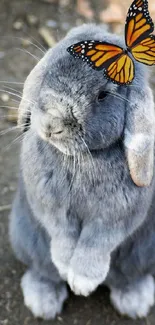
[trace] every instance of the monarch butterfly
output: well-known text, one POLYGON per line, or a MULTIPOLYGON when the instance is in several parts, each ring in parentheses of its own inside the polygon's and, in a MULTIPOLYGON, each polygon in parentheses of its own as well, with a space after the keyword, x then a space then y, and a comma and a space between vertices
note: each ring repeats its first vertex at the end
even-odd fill
POLYGON ((135 69, 134 62, 128 53, 131 53, 135 60, 150 66, 155 64, 155 35, 150 35, 154 30, 154 25, 152 20, 149 14, 148 7, 148 0, 134 0, 129 9, 127 15, 125 26, 125 35, 126 49, 123 48, 111 43, 94 40, 87 40, 74 44, 67 48, 67 51, 76 58, 82 58, 82 60, 87 62, 91 67, 97 70, 101 70, 104 69, 104 76, 109 79, 115 83, 123 85, 129 84, 133 81, 135 74, 135 69))

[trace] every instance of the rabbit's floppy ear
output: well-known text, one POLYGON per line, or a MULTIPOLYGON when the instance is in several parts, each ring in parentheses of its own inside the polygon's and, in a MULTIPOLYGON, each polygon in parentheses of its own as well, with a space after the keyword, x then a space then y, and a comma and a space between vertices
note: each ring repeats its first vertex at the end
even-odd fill
POLYGON ((19 106, 18 113, 18 125, 22 128, 20 129, 25 130, 28 125, 27 126, 29 120, 29 124, 30 122, 31 110, 33 105, 35 105, 40 89, 43 79, 44 76, 46 72, 47 62, 47 55, 45 55, 33 69, 28 76, 25 82, 24 86, 22 99, 19 106))
POLYGON ((137 87, 131 87, 129 85, 128 94, 129 94, 128 99, 126 117, 126 124, 124 132, 124 139, 125 149, 129 167, 130 172, 133 182, 138 186, 149 186, 151 182, 153 176, 154 158, 154 147, 155 129, 155 125, 154 104, 153 97, 151 89, 147 87, 143 90, 137 87))

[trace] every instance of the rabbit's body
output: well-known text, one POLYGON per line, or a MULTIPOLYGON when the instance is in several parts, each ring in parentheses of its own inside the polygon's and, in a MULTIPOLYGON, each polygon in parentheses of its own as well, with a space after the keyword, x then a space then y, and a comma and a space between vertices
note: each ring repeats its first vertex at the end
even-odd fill
MULTIPOLYGON (((31 108, 31 127, 25 134, 22 147, 21 160, 21 169, 18 193, 13 206, 10 231, 12 245, 18 258, 28 265, 30 269, 24 276, 22 281, 25 303, 37 317, 51 318, 61 311, 62 305, 67 296, 64 280, 68 281, 69 285, 76 294, 88 295, 100 284, 104 282, 109 286, 113 303, 121 313, 125 313, 132 317, 145 317, 154 302, 154 283, 155 261, 153 250, 155 239, 155 225, 153 213, 153 209, 149 212, 153 199, 155 176, 149 187, 139 187, 135 185, 130 175, 134 176, 134 166, 130 162, 130 151, 134 150, 137 154, 135 144, 137 137, 140 143, 145 130, 145 140, 150 135, 149 142, 137 153, 147 151, 154 136, 152 129, 154 122, 152 95, 145 79, 145 72, 137 64, 136 69, 139 76, 135 80, 130 94, 127 88, 115 86, 103 79, 102 72, 93 71, 85 64, 70 57, 66 50, 66 46, 83 39, 101 39, 104 32, 102 28, 91 25, 76 29, 54 49, 46 55, 42 65, 35 71, 36 81, 31 76, 27 81, 25 95, 29 95, 28 100, 23 99, 27 106, 27 110, 31 108), (150 113, 143 126, 143 117, 146 113, 145 107, 137 118, 141 120, 135 125, 129 112, 137 111, 137 105, 144 105, 145 101, 150 113), (130 171, 128 167, 123 137, 127 111, 128 113, 128 128, 125 132, 125 145, 128 150, 130 171), (101 89, 112 95, 97 102, 96 97, 101 89), (141 89, 139 89, 139 78, 143 78, 141 89), (135 142, 131 138, 132 132, 136 134, 135 142), (143 296, 143 304, 140 304, 143 296)), ((115 37, 107 33, 106 39, 115 37)), ((145 175, 149 175, 145 166, 145 175)), ((143 173, 139 175, 144 179, 143 173)))

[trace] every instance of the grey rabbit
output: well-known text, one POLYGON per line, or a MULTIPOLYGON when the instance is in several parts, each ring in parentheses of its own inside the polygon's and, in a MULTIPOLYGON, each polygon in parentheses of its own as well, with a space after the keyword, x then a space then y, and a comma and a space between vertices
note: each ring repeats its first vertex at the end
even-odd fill
POLYGON ((155 268, 155 223, 153 201, 155 184, 154 167, 154 142, 155 124, 153 95, 149 85, 149 75, 145 65, 135 62, 135 79, 130 86, 121 86, 114 84, 103 77, 103 71, 94 70, 81 60, 74 59, 67 51, 67 47, 74 43, 84 40, 101 40, 124 46, 122 38, 106 31, 103 26, 87 24, 71 30, 54 48, 50 49, 32 71, 26 80, 19 109, 19 125, 26 128, 21 149, 19 183, 10 218, 10 238, 13 249, 18 259, 27 265, 28 269, 22 278, 21 283, 25 304, 37 318, 51 319, 62 311, 63 304, 68 296, 66 281, 75 294, 87 296, 103 283, 110 288, 111 302, 119 312, 133 318, 146 316, 154 302, 155 286, 154 282, 155 268))

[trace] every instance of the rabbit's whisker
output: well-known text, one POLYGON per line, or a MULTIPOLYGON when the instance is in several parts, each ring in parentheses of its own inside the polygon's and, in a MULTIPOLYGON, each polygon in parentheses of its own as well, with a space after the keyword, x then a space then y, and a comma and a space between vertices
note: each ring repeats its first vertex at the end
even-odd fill
POLYGON ((10 118, 15 116, 13 114, 9 114, 7 115, 0 116, 0 120, 9 118, 10 116, 10 118))
MULTIPOLYGON (((8 117, 12 118, 10 117, 15 117, 15 115, 13 114, 8 114, 4 115, 0 115, 0 120, 10 118, 8 117)), ((28 110, 22 114, 24 116, 22 117, 26 117, 30 114, 27 113, 31 112, 30 113, 32 112, 28 110)), ((7 121, 10 122, 12 121, 7 121)), ((17 117, 18 119, 18 116, 17 117)))
MULTIPOLYGON (((27 36, 35 41, 38 45, 37 45, 34 43, 30 41, 29 42, 30 44, 37 48, 44 54, 47 52, 46 48, 36 39, 31 35, 26 34, 28 35, 27 36)), ((22 41, 24 41, 24 38, 20 37, 12 36, 14 37, 10 36, 1 36, 4 38, 8 38, 10 37, 12 39, 16 39, 22 41)))
POLYGON ((22 82, 18 82, 4 81, 0 80, 0 83, 7 84, 11 84, 24 85, 24 81, 22 84, 22 82))
MULTIPOLYGON (((29 40, 28 43, 32 45, 36 48, 40 50, 41 51, 43 55, 45 55, 46 51, 44 47, 43 46, 44 50, 42 49, 37 45, 29 40)), ((23 40, 22 37, 21 40, 23 40)), ((40 42, 39 44, 41 45, 40 42)), ((32 37, 31 36, 31 38, 32 38, 32 37)))
POLYGON ((40 61, 40 57, 39 59, 38 57, 34 55, 30 52, 27 50, 19 48, 16 48, 16 50, 18 50, 24 53, 28 54, 32 57, 38 62, 40 61))
POLYGON ((21 99, 22 99, 22 95, 21 97, 19 94, 12 92, 9 91, 4 89, 0 89, 0 92, 4 92, 11 95, 16 96, 21 99))
POLYGON ((114 97, 119 99, 123 101, 125 101, 131 103, 131 101, 122 96, 118 94, 113 92, 107 91, 108 93, 114 97))
MULTIPOLYGON (((12 101, 18 104, 18 106, 13 109, 19 110, 19 105, 21 101, 22 100, 17 100, 13 98, 11 98, 11 102, 12 101)), ((22 115, 27 113, 28 112, 32 113, 31 112, 31 110, 29 109, 27 109, 26 112, 22 112, 22 115)), ((29 103, 34 105, 35 103, 36 102, 32 103, 31 102, 29 103)), ((29 101, 28 100, 24 98, 25 101, 29 101)), ((8 106, 8 108, 9 108, 9 107, 8 106)))
MULTIPOLYGON (((10 117, 15 117, 15 115, 13 114, 7 114, 5 115, 0 115, 0 120, 3 119, 5 119, 6 117, 6 119, 10 117)), ((28 114, 27 113, 31 112, 27 110, 24 114, 23 112, 23 117, 27 117, 28 114)), ((9 122, 11 122, 10 120, 9 122)))
POLYGON ((21 143, 23 139, 25 134, 21 134, 18 136, 12 141, 11 142, 9 145, 4 148, 6 149, 1 151, 4 153, 9 150, 12 146, 14 144, 16 144, 20 139, 20 143, 21 143))
POLYGON ((88 157, 91 159, 89 159, 92 166, 92 170, 90 169, 92 173, 92 178, 94 182, 95 185, 96 174, 96 170, 93 159, 92 155, 85 141, 81 135, 80 137, 87 151, 88 157))
POLYGON ((5 108, 14 110, 18 110, 18 107, 15 107, 7 105, 1 105, 0 108, 5 108))
MULTIPOLYGON (((130 102, 128 103, 132 104, 132 101, 125 98, 119 95, 109 91, 107 92, 112 95, 114 97, 119 99, 123 101, 130 102)), ((141 109, 141 114, 145 116, 145 117, 150 123, 152 120, 151 116, 150 119, 147 113, 147 107, 144 105, 141 109)))
POLYGON ((81 189, 81 173, 82 175, 81 170, 81 160, 82 152, 81 154, 81 149, 79 146, 79 150, 77 155, 77 159, 78 173, 77 171, 79 178, 80 186, 79 186, 81 189))
MULTIPOLYGON (((4 89, 0 89, 0 92, 4 92, 17 97, 18 98, 20 98, 20 101, 22 99, 28 102, 29 103, 34 105, 36 103, 29 100, 24 97, 23 97, 18 94, 8 91, 4 89)), ((17 101, 18 103, 20 102, 18 101, 17 101)))
POLYGON ((21 128, 25 126, 25 124, 23 124, 19 126, 14 126, 10 128, 3 130, 0 132, 0 136, 2 136, 8 133, 13 131, 23 129, 21 128))
MULTIPOLYGON (((63 160, 67 160, 68 163, 68 165, 66 169, 66 173, 69 170, 71 170, 72 174, 72 177, 70 181, 69 188, 65 197, 64 200, 66 200, 67 196, 68 196, 72 189, 72 187, 74 180, 76 172, 76 167, 75 160, 76 162, 75 149, 72 157, 68 157, 68 159, 66 159, 66 157, 63 158, 65 159, 63 160)), ((65 166, 66 165, 66 161, 65 162, 65 166)))
POLYGON ((21 94, 22 96, 22 91, 17 90, 17 89, 6 86, 4 86, 4 90, 6 87, 6 90, 9 90, 17 92, 17 94, 21 94))
POLYGON ((19 105, 21 101, 22 100, 18 100, 14 98, 11 98, 11 102, 12 101, 18 104, 19 105))
MULTIPOLYGON (((35 38, 31 35, 30 34, 30 38, 31 38, 39 45, 38 48, 38 49, 44 53, 44 55, 47 51, 47 49, 35 38), (41 49, 42 47, 42 51, 41 49), (39 48, 39 46, 40 46, 40 47, 39 48)), ((37 47, 38 46, 34 43, 31 44, 37 47)))

